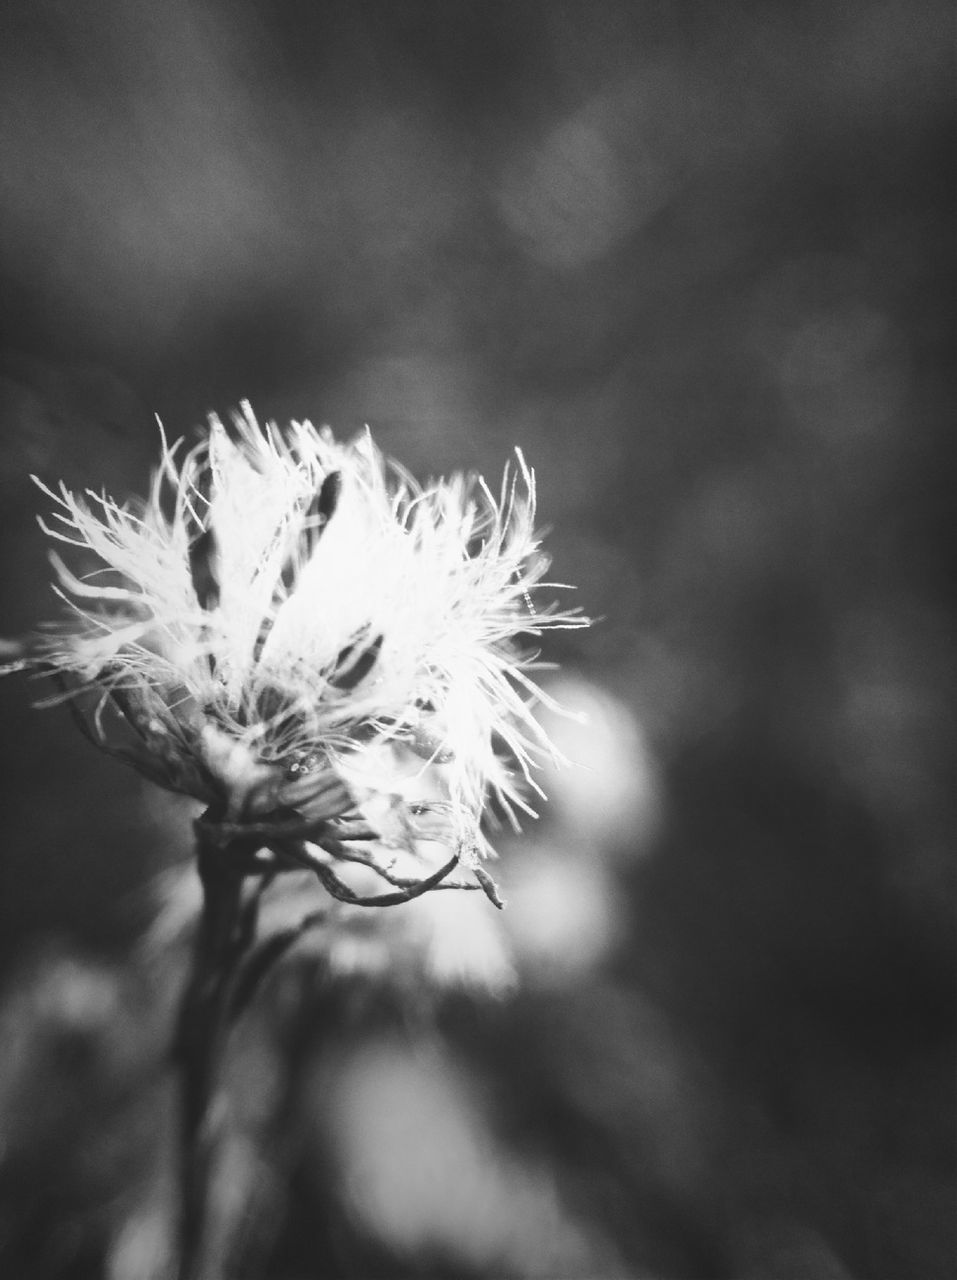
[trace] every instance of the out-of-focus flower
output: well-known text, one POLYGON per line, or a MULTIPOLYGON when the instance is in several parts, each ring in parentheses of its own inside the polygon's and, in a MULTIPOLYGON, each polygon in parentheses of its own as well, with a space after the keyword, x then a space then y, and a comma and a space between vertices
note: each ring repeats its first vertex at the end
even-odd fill
POLYGON ((581 677, 563 674, 548 684, 549 694, 560 704, 575 707, 575 717, 544 714, 543 722, 553 743, 575 768, 554 770, 546 764, 545 781, 551 801, 551 811, 576 844, 587 845, 592 856, 623 848, 637 854, 647 847, 660 824, 663 798, 657 762, 644 729, 629 705, 606 689, 581 677))
POLYGON ((465 1067, 434 1048, 419 1045, 411 1049, 383 1036, 329 1058, 312 1075, 304 1097, 305 1155, 307 1163, 320 1153, 340 1170, 337 1191, 349 1216, 411 1264, 442 1257, 447 1272, 536 1278, 578 1276, 624 1277, 627 1273, 612 1242, 566 1199, 555 1171, 527 1152, 520 1154, 497 1141, 488 1105, 465 1067))
POLYGON ((225 424, 213 415, 203 439, 181 459, 167 443, 147 501, 137 506, 40 486, 58 507, 43 531, 99 563, 75 573, 53 553, 60 594, 73 616, 32 638, 22 657, 0 670, 31 669, 54 678, 88 736, 155 782, 204 801, 207 821, 233 849, 309 852, 309 864, 323 876, 315 858, 362 863, 401 888, 413 884, 412 870, 450 853, 491 889, 477 861, 490 850, 480 824, 489 801, 515 825, 538 763, 556 753, 535 715, 536 703, 549 701, 529 675, 537 656, 518 647, 519 636, 588 623, 579 613, 531 603, 548 564, 535 534, 535 478, 519 452, 496 497, 482 479, 457 475, 422 486, 377 451, 368 432, 346 445, 306 422, 262 429, 247 404, 225 424))

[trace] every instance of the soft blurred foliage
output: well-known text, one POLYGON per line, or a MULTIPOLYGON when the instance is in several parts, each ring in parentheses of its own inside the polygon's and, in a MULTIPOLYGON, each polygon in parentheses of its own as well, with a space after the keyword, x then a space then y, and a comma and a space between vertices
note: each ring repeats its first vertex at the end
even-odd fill
MULTIPOLYGON (((589 717, 554 729, 577 768, 546 779, 553 803, 522 839, 501 841, 507 913, 447 894, 302 942, 239 1027, 229 1079, 236 1116, 217 1219, 245 1277, 728 1277, 732 1280, 934 1280, 955 1267, 953 631, 954 105, 950 6, 889 0, 751 4, 641 0, 272 0, 7 0, 0 19, 0 503, 4 635, 55 614, 29 473, 122 494, 142 491, 157 451, 156 412, 172 437, 247 396, 262 416, 314 418, 346 435, 368 421, 383 446, 421 476, 467 467, 495 475, 516 442, 536 467, 555 568, 601 624, 547 653, 565 664, 554 692, 589 717)), ((0 1069, 0 1270, 9 1275, 154 1280, 168 1274, 173 1118, 166 1049, 188 932, 190 813, 87 747, 60 710, 31 711, 33 687, 2 681, 4 841, 0 911, 4 988, 0 1069)))

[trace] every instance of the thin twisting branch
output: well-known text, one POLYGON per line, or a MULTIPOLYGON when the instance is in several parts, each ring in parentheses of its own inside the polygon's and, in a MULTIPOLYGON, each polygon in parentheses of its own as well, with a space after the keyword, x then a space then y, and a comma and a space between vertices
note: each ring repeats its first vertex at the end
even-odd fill
POLYGON ((331 868, 301 842, 282 841, 272 846, 277 852, 297 865, 314 872, 324 887, 334 898, 349 905, 360 906, 385 906, 398 905, 418 897, 439 885, 459 863, 458 852, 432 875, 394 893, 366 896, 358 894, 339 878, 331 868))
POLYGON ((253 821, 233 822, 210 820, 204 815, 197 821, 203 828, 206 838, 222 846, 243 842, 264 843, 276 840, 312 840, 322 844, 326 836, 353 841, 373 841, 379 839, 379 833, 364 824, 349 825, 329 818, 311 819, 294 812, 290 815, 253 821))
MULTIPOLYGON (((364 866, 374 871, 386 882, 398 888, 410 888, 420 884, 422 879, 397 875, 379 862, 372 856, 364 851, 349 849, 347 845, 338 843, 334 845, 326 843, 323 847, 334 854, 337 860, 349 862, 364 866)), ((432 887, 438 890, 456 890, 473 891, 482 889, 481 884, 458 880, 444 879, 432 887)))
POLYGON ((324 923, 328 917, 328 910, 318 909, 307 914, 293 926, 278 932, 267 939, 251 954, 238 979, 230 1003, 230 1017, 234 1022, 248 1008, 254 996, 271 970, 306 933, 324 923))
POLYGON ((240 956, 248 951, 253 945, 258 924, 260 906, 263 895, 276 878, 277 871, 273 868, 267 871, 255 881, 240 914, 237 942, 237 951, 240 956))

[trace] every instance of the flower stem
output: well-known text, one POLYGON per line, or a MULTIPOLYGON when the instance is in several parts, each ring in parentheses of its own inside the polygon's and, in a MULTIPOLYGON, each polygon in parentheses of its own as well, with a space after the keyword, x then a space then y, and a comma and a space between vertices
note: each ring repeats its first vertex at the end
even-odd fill
POLYGON ((181 1168, 181 1200, 179 1280, 214 1280, 220 1264, 206 1255, 212 1174, 223 1116, 217 1101, 218 1077, 229 1028, 230 995, 240 960, 250 941, 241 917, 243 874, 229 848, 205 840, 198 825, 198 868, 203 890, 202 912, 191 971, 181 1003, 175 1055, 181 1076, 180 1146, 181 1168))

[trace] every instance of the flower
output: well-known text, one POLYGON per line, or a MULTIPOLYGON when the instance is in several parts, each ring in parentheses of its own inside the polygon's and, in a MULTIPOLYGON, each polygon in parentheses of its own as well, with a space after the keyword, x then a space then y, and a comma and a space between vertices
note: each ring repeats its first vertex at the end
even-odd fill
POLYGON ((422 486, 378 452, 368 431, 347 445, 307 422, 261 428, 246 403, 226 424, 213 414, 203 439, 182 457, 162 438, 162 458, 146 502, 133 506, 90 491, 83 497, 38 483, 57 508, 43 532, 94 561, 92 569, 74 572, 52 551, 60 595, 72 616, 33 637, 26 656, 2 669, 29 668, 54 678, 87 736, 161 785, 205 802, 207 830, 232 847, 308 863, 332 891, 343 888, 329 861, 364 863, 402 890, 425 882, 400 873, 403 857, 421 867, 438 853, 460 863, 495 897, 478 862, 491 851, 480 825, 490 803, 516 826, 539 762, 556 754, 535 716, 535 704, 550 701, 529 675, 537 656, 520 649, 519 636, 588 623, 578 611, 532 604, 548 564, 534 529, 536 483, 519 450, 497 497, 482 479, 457 475, 422 486))

